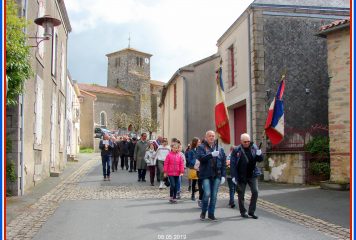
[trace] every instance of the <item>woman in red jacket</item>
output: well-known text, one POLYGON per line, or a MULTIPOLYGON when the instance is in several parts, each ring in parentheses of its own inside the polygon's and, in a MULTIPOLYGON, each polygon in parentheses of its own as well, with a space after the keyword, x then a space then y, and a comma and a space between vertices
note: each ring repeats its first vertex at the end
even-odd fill
POLYGON ((169 177, 170 185, 170 203, 177 203, 177 198, 176 200, 177 193, 177 189, 179 178, 179 176, 183 176, 184 172, 184 161, 180 153, 179 152, 179 144, 177 143, 173 143, 172 146, 172 150, 167 156, 164 162, 164 177, 169 177))

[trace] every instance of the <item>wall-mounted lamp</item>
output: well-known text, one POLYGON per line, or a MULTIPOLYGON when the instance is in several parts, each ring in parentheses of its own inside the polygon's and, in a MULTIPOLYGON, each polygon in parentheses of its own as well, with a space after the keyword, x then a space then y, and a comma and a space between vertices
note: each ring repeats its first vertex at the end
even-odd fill
POLYGON ((49 40, 52 35, 53 29, 55 27, 60 25, 61 23, 61 21, 48 15, 44 15, 43 17, 37 18, 34 20, 35 24, 36 24, 43 27, 44 28, 44 32, 43 37, 30 37, 28 38, 38 39, 42 39, 34 46, 29 46, 32 47, 38 47, 39 43, 40 43, 45 40, 49 40))
POLYGON ((265 96, 266 100, 267 101, 268 101, 270 97, 271 93, 271 89, 267 89, 266 92, 266 98, 265 96))

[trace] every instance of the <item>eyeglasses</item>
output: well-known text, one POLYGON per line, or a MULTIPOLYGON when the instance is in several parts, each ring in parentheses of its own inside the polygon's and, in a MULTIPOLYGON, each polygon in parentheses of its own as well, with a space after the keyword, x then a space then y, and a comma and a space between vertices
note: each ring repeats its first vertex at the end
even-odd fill
POLYGON ((251 141, 243 141, 243 143, 249 143, 251 141))

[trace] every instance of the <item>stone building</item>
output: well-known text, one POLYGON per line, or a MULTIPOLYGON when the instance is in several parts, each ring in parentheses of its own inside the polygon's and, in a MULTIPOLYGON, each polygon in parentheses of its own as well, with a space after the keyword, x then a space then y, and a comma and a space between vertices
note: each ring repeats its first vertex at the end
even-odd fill
POLYGON ((13 195, 22 195, 30 191, 33 187, 51 174, 61 171, 66 165, 67 158, 66 151, 66 123, 65 119, 66 111, 67 56, 67 49, 68 35, 71 31, 71 27, 64 2, 63 0, 57 0, 51 1, 45 0, 29 1, 19 0, 18 3, 21 8, 19 12, 31 23, 26 30, 27 35, 31 37, 42 37, 44 32, 43 27, 33 23, 36 18, 49 14, 53 17, 60 20, 61 24, 55 27, 49 40, 41 41, 42 39, 29 38, 28 43, 31 47, 32 63, 32 68, 34 72, 34 77, 25 82, 23 95, 19 97, 17 106, 11 107, 7 107, 7 123, 6 130, 8 137, 12 142, 12 147, 11 151, 7 151, 7 163, 12 162, 15 166, 15 171, 17 178, 15 182, 7 181, 7 189, 11 191, 13 195))
POLYGON ((351 118, 350 113, 350 43, 350 22, 349 18, 344 20, 339 20, 323 26, 318 34, 319 36, 327 38, 327 54, 328 72, 330 81, 329 90, 329 110, 328 108, 329 124, 330 152, 330 164, 331 170, 330 179, 332 182, 343 183, 350 183, 350 122, 351 118))
POLYGON ((193 137, 203 138, 206 131, 210 129, 215 129, 215 120, 214 115, 215 103, 216 75, 215 71, 219 66, 220 59, 218 53, 178 69, 164 87, 160 104, 162 114, 161 119, 162 135, 170 140, 171 138, 176 137, 186 146, 191 141, 193 137))
MULTIPOLYGON (((119 130, 126 133, 133 132, 133 123, 128 121, 124 124, 118 124, 117 114, 125 114, 130 118, 151 119, 156 122, 159 121, 160 115, 158 105, 160 101, 160 93, 164 83, 159 81, 151 80, 150 73, 150 62, 151 54, 145 53, 132 48, 126 48, 119 51, 107 54, 108 60, 108 69, 107 86, 102 86, 95 84, 90 84, 78 83, 80 89, 96 97, 94 102, 93 119, 93 125, 86 126, 81 132, 91 132, 92 135, 81 135, 81 139, 85 147, 93 147, 94 141, 93 142, 94 127, 103 127, 114 131, 119 130)), ((157 135, 160 129, 158 129, 153 136, 157 135)), ((86 111, 84 108, 82 112, 84 115, 86 111)), ((144 130, 144 128, 140 128, 139 131, 144 130)))
MULTIPOLYGON (((225 82, 226 102, 229 114, 232 143, 236 145, 240 142, 239 137, 241 133, 246 132, 252 136, 253 141, 258 143, 263 142, 263 147, 273 151, 279 147, 289 151, 299 149, 303 149, 306 138, 298 133, 306 131, 316 125, 328 126, 328 99, 329 77, 327 69, 327 54, 326 43, 314 35, 319 27, 333 19, 349 18, 349 1, 343 0, 318 1, 296 0, 282 0, 278 1, 266 0, 255 0, 237 19, 217 41, 218 51, 223 61, 223 77, 225 82), (264 135, 264 128, 268 108, 276 93, 281 77, 286 72, 286 86, 284 94, 285 138, 279 146, 271 146, 264 135)), ((269 152, 274 181, 301 183, 305 182, 305 164, 300 152, 288 156, 284 153, 269 152)))

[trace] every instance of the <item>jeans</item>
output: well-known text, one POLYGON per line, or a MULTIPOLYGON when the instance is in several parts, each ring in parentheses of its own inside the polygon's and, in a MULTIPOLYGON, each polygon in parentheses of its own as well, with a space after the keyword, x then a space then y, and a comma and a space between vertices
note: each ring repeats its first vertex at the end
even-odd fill
POLYGON ((254 213, 256 209, 256 205, 258 196, 258 185, 257 178, 255 177, 251 178, 248 178, 246 183, 238 181, 237 183, 238 201, 239 205, 239 209, 241 214, 246 213, 246 209, 244 205, 244 197, 247 183, 249 185, 252 194, 248 212, 250 214, 254 214, 254 213))
POLYGON ((180 195, 181 189, 181 184, 182 178, 180 175, 179 178, 177 185, 177 191, 180 195))
POLYGON ((136 171, 136 160, 135 162, 133 156, 130 156, 130 171, 136 171))
POLYGON ((170 197, 174 199, 176 199, 177 195, 178 185, 179 180, 179 176, 169 176, 170 186, 170 197))
POLYGON ((156 176, 157 182, 159 182, 164 178, 161 179, 160 169, 158 164, 158 160, 156 163, 155 169, 156 167, 156 176))
POLYGON ((234 197, 236 190, 236 185, 232 182, 232 178, 227 178, 228 185, 229 189, 229 197, 230 195, 229 203, 230 205, 234 204, 234 197))
POLYGON ((106 179, 107 175, 109 178, 110 174, 110 158, 112 157, 108 156, 102 156, 102 161, 103 175, 106 179))
POLYGON ((217 177, 213 178, 208 178, 202 179, 202 184, 204 191, 202 203, 202 212, 205 213, 208 211, 209 216, 210 215, 214 215, 216 202, 217 200, 217 195, 219 187, 221 180, 221 178, 217 177))

